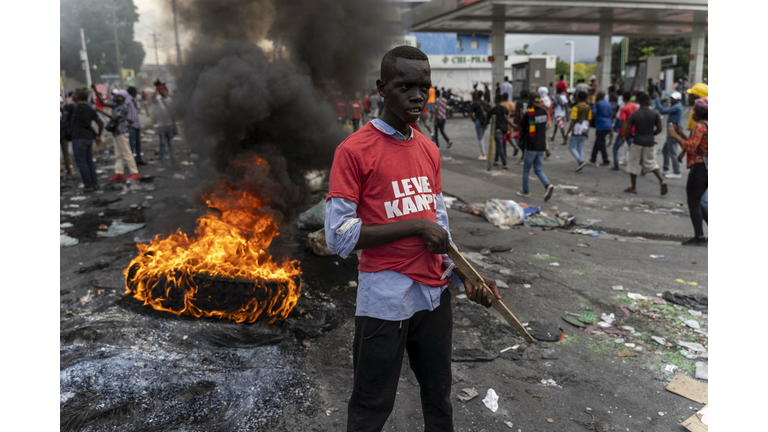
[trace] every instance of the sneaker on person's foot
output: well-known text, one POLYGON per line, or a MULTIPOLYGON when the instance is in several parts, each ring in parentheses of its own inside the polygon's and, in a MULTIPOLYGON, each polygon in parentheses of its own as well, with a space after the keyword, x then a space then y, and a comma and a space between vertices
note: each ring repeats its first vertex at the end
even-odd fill
POLYGON ((598 166, 601 167, 607 167, 611 165, 610 163, 606 162, 604 163, 602 163, 598 166))
POLYGON ((681 245, 686 246, 707 246, 708 242, 708 240, 709 239, 705 238, 694 237, 686 241, 682 242, 681 241, 681 245))
POLYGON ((447 145, 447 149, 450 149, 453 143, 453 141, 451 140, 449 140, 447 145))
POLYGON ((523 197, 530 197, 531 195, 530 193, 521 191, 518 191, 517 194, 518 196, 523 197))
POLYGON ((516 146, 514 149, 513 157, 514 157, 518 154, 519 150, 516 146))
POLYGON ((127 182, 128 181, 138 180, 140 177, 139 173, 136 173, 131 175, 127 178, 127 182))
POLYGON ((125 179, 124 174, 117 174, 109 179, 110 182, 118 181, 122 181, 125 179))
POLYGON ((524 159, 523 161, 522 159, 518 161, 518 165, 524 165, 524 159))
POLYGON ((481 155, 478 157, 479 158, 477 159, 482 161, 487 159, 485 155, 481 155))
POLYGON ((619 167, 617 166, 615 166, 610 169, 613 171, 619 171, 619 167))
POLYGON ((666 183, 662 183, 661 186, 661 195, 666 195, 668 191, 668 187, 666 183))
POLYGON ((583 161, 577 165, 574 170, 574 171, 579 172, 589 163, 585 161, 583 161))
POLYGON ((667 174, 665 174, 665 178, 672 179, 679 179, 683 176, 681 174, 669 173, 667 174))
POLYGON ((551 184, 549 184, 546 188, 546 190, 544 196, 544 200, 547 201, 551 198, 552 195, 554 190, 554 186, 551 184))
POLYGON ((498 162, 494 162, 493 165, 494 167, 498 167, 499 165, 499 163, 498 162))

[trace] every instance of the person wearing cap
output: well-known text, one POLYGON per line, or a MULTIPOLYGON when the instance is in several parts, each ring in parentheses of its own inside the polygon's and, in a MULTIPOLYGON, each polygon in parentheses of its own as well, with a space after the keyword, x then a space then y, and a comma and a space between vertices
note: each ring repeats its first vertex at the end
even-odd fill
POLYGON ((680 167, 677 158, 677 141, 668 133, 673 129, 673 125, 680 125, 682 120, 683 108, 681 103, 682 99, 681 93, 675 91, 670 94, 670 107, 664 107, 661 103, 658 92, 652 94, 656 109, 661 114, 668 114, 667 125, 668 134, 662 150, 663 158, 663 166, 662 173, 666 178, 675 179, 681 178, 680 167), (672 164, 672 173, 669 172, 670 160, 672 164))
MULTIPOLYGON (((700 98, 708 97, 708 85, 703 83, 697 83, 690 89, 686 91, 689 95, 688 100, 688 105, 694 106, 697 99, 700 98)), ((693 110, 691 110, 686 128, 688 131, 692 131, 696 123, 693 119, 693 110)))
POLYGON ((115 175, 109 179, 111 182, 127 180, 124 174, 124 169, 127 164, 129 174, 127 181, 137 180, 139 177, 138 169, 130 147, 128 125, 129 121, 128 116, 129 104, 131 100, 131 96, 126 90, 120 89, 116 89, 112 91, 114 98, 114 104, 111 104, 112 108, 112 115, 102 111, 98 111, 112 120, 116 121, 116 125, 113 131, 115 158, 115 175))
POLYGON ((543 161, 546 150, 546 127, 548 120, 546 111, 542 106, 541 98, 538 93, 531 92, 528 102, 528 110, 523 116, 521 120, 521 133, 520 140, 521 144, 525 149, 524 158, 522 191, 518 191, 517 195, 523 197, 530 197, 529 180, 529 175, 531 166, 545 188, 544 200, 547 201, 551 198, 554 188, 547 178, 543 170, 543 161))
POLYGON ((707 246, 707 240, 703 231, 703 221, 708 223, 708 210, 701 201, 708 189, 708 165, 707 161, 708 153, 708 96, 695 100, 692 116, 695 123, 690 138, 686 140, 679 125, 668 132, 680 145, 683 150, 678 157, 679 162, 685 156, 687 166, 690 170, 686 186, 687 202, 692 223, 694 228, 695 236, 681 244, 687 246, 707 246))

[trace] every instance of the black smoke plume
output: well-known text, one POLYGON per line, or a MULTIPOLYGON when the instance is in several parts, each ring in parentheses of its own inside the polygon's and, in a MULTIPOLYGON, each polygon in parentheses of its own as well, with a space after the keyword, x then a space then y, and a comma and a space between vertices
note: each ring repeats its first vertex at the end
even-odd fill
POLYGON ((187 139, 196 153, 209 158, 218 172, 230 177, 232 183, 254 192, 272 209, 282 214, 284 219, 293 219, 306 201, 308 194, 303 175, 309 169, 329 169, 335 147, 345 138, 331 106, 331 92, 339 91, 347 97, 374 84, 366 82, 366 76, 376 68, 391 39, 392 21, 384 22, 383 2, 372 0, 190 0, 179 4, 180 23, 195 34, 191 47, 184 53, 184 64, 179 70, 177 95, 173 109, 184 122, 187 139), (268 161, 271 167, 269 177, 243 175, 243 170, 230 169, 233 161, 255 154, 268 161), (271 41, 275 50, 268 49, 271 41))

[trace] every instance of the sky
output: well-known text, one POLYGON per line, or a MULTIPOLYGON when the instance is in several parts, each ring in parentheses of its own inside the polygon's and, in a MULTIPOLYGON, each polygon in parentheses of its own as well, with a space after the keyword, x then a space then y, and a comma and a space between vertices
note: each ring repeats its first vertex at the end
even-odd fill
MULTIPOLYGON (((156 64, 156 60, 152 33, 157 33, 158 56, 161 64, 175 63, 175 45, 170 0, 133 0, 138 9, 139 21, 134 25, 135 39, 143 44, 146 54, 143 64, 156 64)), ((545 53, 557 55, 566 62, 570 61, 570 47, 564 44, 566 40, 573 40, 575 44, 575 62, 592 63, 596 61, 598 50, 598 36, 550 35, 520 35, 508 34, 505 39, 505 43, 508 54, 517 49, 522 49, 524 44, 529 44, 528 51, 537 54, 545 53)), ((180 26, 180 43, 183 51, 190 35, 180 26)), ((618 42, 622 38, 614 37, 612 42, 618 42)))

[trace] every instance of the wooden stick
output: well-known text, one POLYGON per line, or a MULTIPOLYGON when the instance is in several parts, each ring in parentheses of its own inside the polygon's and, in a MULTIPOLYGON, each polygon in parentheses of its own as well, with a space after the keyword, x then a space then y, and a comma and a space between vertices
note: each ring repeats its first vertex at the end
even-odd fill
POLYGON ((483 279, 480 275, 454 246, 451 243, 448 255, 460 271, 466 275, 474 286, 480 286, 484 287, 487 293, 493 297, 493 307, 500 313, 513 329, 517 331, 528 343, 533 343, 535 340, 522 325, 512 312, 506 307, 502 301, 496 299, 491 289, 485 283, 483 279))

